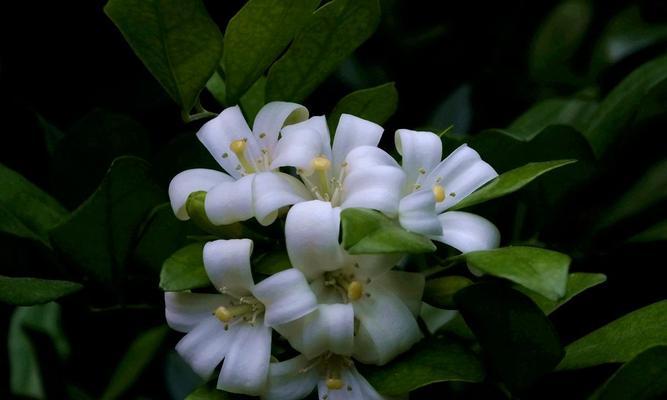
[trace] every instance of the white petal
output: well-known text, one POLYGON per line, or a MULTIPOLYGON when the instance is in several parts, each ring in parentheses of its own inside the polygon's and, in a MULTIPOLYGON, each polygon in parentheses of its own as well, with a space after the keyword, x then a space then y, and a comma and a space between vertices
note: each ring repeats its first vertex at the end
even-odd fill
POLYGON ((395 295, 408 307, 414 316, 419 315, 425 283, 425 279, 423 274, 403 271, 389 271, 373 280, 373 285, 381 285, 386 291, 395 295))
POLYGON ((238 295, 242 295, 249 294, 254 286, 253 280, 250 267, 250 256, 252 252, 253 242, 248 239, 232 239, 228 240, 218 240, 209 242, 204 246, 203 259, 206 271, 210 279, 218 290, 225 288, 231 293, 238 295))
POLYGON ((284 136, 298 135, 300 131, 306 129, 315 131, 319 134, 322 151, 322 155, 331 160, 331 138, 325 116, 314 116, 303 122, 285 127, 282 130, 281 136, 286 137, 284 136))
POLYGON ((287 324, 278 326, 275 329, 288 340, 293 347, 310 359, 329 351, 336 354, 348 356, 352 354, 354 337, 354 310, 351 304, 320 304, 316 310, 302 318, 287 324))
POLYGON ((400 168, 398 164, 393 157, 383 150, 377 147, 364 145, 357 147, 350 151, 345 159, 347 165, 346 170, 350 172, 358 170, 364 170, 372 167, 384 165, 385 166, 390 166, 400 168))
POLYGON ((211 222, 217 225, 225 225, 249 219, 254 216, 253 201, 253 184, 256 174, 252 174, 243 177, 236 181, 220 183, 207 193, 205 200, 205 210, 208 217, 211 222))
POLYGON ((277 141, 280 130, 284 125, 288 125, 300 122, 308 119, 309 113, 307 109, 303 106, 295 103, 275 101, 267 104, 261 108, 255 118, 252 129, 261 147, 271 151, 277 141))
POLYGON ((322 135, 318 131, 308 128, 297 129, 283 130, 283 134, 276 146, 273 155, 273 160, 270 167, 272 169, 285 166, 290 166, 302 169, 307 176, 312 172, 312 162, 314 158, 322 155, 328 147, 328 143, 322 143, 322 135))
POLYGON ((165 314, 168 325, 173 329, 182 332, 188 332, 203 320, 211 316, 216 308, 227 303, 225 296, 218 294, 210 294, 183 292, 165 292, 165 314))
POLYGON ((271 329, 258 321, 254 326, 247 323, 241 323, 233 327, 236 332, 232 343, 224 361, 217 384, 217 388, 225 391, 249 395, 259 395, 264 391, 267 379, 270 359, 271 339, 271 329))
POLYGON ((442 235, 442 228, 435 209, 435 198, 432 190, 420 190, 409 194, 400 200, 398 211, 399 221, 402 227, 409 231, 424 235, 442 235))
POLYGON ((247 139, 247 153, 246 158, 251 162, 261 157, 261 152, 259 144, 247 124, 239 107, 235 106, 225 109, 216 117, 204 124, 196 134, 199 139, 215 159, 227 173, 236 178, 241 177, 241 172, 235 168, 239 165, 238 159, 234 153, 230 150, 230 145, 232 141, 242 139, 247 139))
POLYGON ((302 399, 312 392, 319 378, 318 373, 316 368, 305 369, 310 364, 304 356, 300 355, 284 362, 271 363, 269 367, 269 375, 266 390, 262 395, 262 399, 267 400, 298 400, 302 399))
POLYGON ((435 334, 440 329, 457 316, 458 312, 459 311, 453 310, 442 309, 431 306, 427 303, 423 303, 421 308, 420 315, 421 318, 424 322, 428 330, 431 334, 435 334))
POLYGON ((254 208, 254 213, 256 218, 259 223, 266 226, 274 222, 281 208, 287 206, 312 199, 312 195, 302 182, 290 175, 279 172, 264 172, 256 174, 253 184, 254 208))
POLYGON ((181 220, 189 220, 186 208, 186 203, 188 198, 191 193, 199 191, 208 191, 218 184, 224 182, 234 182, 233 178, 223 172, 207 169, 190 169, 182 172, 178 174, 171 180, 168 191, 172 209, 177 218, 181 220))
POLYGON ((377 147, 384 129, 379 125, 361 118, 346 114, 342 114, 338 123, 333 142, 333 170, 334 176, 337 176, 341 166, 347 156, 354 148, 365 145, 377 147))
POLYGON ((405 181, 405 176, 402 170, 396 167, 384 166, 379 166, 362 171, 357 170, 350 173, 346 176, 343 182, 343 200, 341 206, 342 209, 354 207, 376 209, 390 216, 395 216, 397 213, 401 189, 405 181))
POLYGON ((272 275, 256 285, 253 291, 253 295, 263 303, 265 307, 265 314, 264 321, 267 326, 273 326, 279 324, 283 324, 297 319, 311 312, 317 308, 317 301, 304 276, 298 269, 291 268, 272 275))
POLYGON ((477 152, 464 144, 458 148, 432 170, 424 179, 422 185, 424 189, 430 189, 437 183, 444 187, 446 196, 444 201, 436 204, 436 209, 439 214, 446 209, 453 206, 481 186, 498 176, 497 172, 487 163, 482 160, 477 152))
POLYGON ((286 248, 291 262, 294 267, 300 269, 309 280, 314 278, 326 271, 338 269, 344 260, 343 253, 338 241, 340 225, 340 209, 331 207, 331 203, 316 200, 295 204, 288 213, 285 225, 286 248))
POLYGON ((359 330, 355 339, 355 346, 354 357, 362 362, 383 365, 399 354, 405 351, 422 338, 421 332, 413 315, 406 305, 396 296, 380 286, 371 284, 365 290, 371 297, 364 296, 360 299, 353 302, 356 317, 360 322, 359 330))
POLYGON ((327 388, 325 380, 318 381, 318 392, 319 398, 325 398, 328 400, 385 400, 356 369, 354 366, 341 370, 341 378, 344 383, 344 387, 337 390, 331 390, 327 388))
POLYGON ((225 331, 224 326, 215 316, 210 315, 180 340, 176 346, 176 350, 183 359, 193 370, 196 373, 204 379, 208 379, 214 370, 230 349, 234 336, 233 330, 225 331))
POLYGON ((465 212, 455 211, 450 211, 442 214, 438 217, 443 229, 442 235, 431 238, 451 246, 464 253, 480 250, 486 250, 498 247, 500 240, 500 233, 493 223, 484 218, 477 215, 465 212))
POLYGON ((430 171, 441 161, 442 155, 442 143, 440 138, 432 132, 419 131, 415 131, 404 129, 398 129, 395 134, 395 143, 397 151, 402 157, 402 165, 407 177, 406 185, 411 189, 419 180, 426 173, 430 171))

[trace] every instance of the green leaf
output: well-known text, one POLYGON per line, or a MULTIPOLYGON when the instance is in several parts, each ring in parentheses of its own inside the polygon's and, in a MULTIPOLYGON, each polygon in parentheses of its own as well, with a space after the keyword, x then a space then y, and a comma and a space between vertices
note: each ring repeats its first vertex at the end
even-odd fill
POLYGON ((279 100, 301 102, 326 78, 335 70, 337 66, 368 38, 375 31, 380 19, 380 9, 378 0, 333 0, 317 10, 296 37, 284 55, 269 70, 266 92, 268 101, 279 100))
POLYGON ((460 290, 474 283, 468 278, 461 276, 448 276, 429 280, 426 281, 423 297, 423 300, 427 303, 436 307, 447 309, 454 309, 456 308, 453 297, 460 290))
POLYGON ((583 131, 591 115, 598 108, 598 103, 594 101, 574 98, 575 99, 565 99, 555 98, 542 101, 534 105, 530 109, 520 116, 507 128, 506 132, 519 140, 532 140, 549 125, 566 125, 571 126, 579 131, 583 131))
POLYGON ((240 99, 240 105, 245 115, 247 121, 253 121, 261 108, 266 104, 265 99, 266 77, 260 77, 240 99))
POLYGON ((594 331, 566 346, 566 355, 559 366, 559 370, 564 370, 585 368, 602 364, 627 362, 640 353, 651 347, 659 345, 667 345, 667 299, 634 311, 594 331))
POLYGON ((667 240, 667 220, 664 220, 657 223, 643 231, 635 235, 628 240, 631 242, 646 242, 663 241, 667 240))
POLYGON ((0 275, 0 301, 13 305, 27 306, 46 303, 68 295, 80 290, 83 286, 78 283, 59 280, 49 280, 33 278, 26 278, 8 277, 0 275))
POLYGON ((606 281, 606 277, 604 274, 592 273, 572 273, 568 275, 567 288, 564 297, 556 301, 547 298, 522 287, 517 287, 515 288, 530 297, 540 308, 547 315, 553 312, 561 306, 566 303, 579 294, 590 288, 594 287, 606 281))
POLYGON ((557 160, 553 161, 530 163, 502 174, 486 185, 465 198, 453 207, 452 210, 458 210, 515 192, 528 184, 542 175, 557 168, 576 162, 576 160, 557 160))
POLYGON ((253 262, 253 270, 264 275, 271 275, 290 268, 293 267, 286 251, 280 250, 262 254, 259 259, 253 262))
POLYGON ((372 121, 378 124, 382 124, 393 115, 396 110, 398 103, 398 93, 393 82, 370 88, 359 90, 351 93, 342 98, 336 105, 330 114, 328 120, 329 128, 332 135, 335 131, 339 119, 342 114, 349 114, 372 121))
POLYGON ((203 257, 204 242, 199 242, 188 245, 175 252, 164 262, 162 270, 160 274, 160 287, 165 291, 180 291, 198 288, 209 287, 211 283, 204 266, 203 257))
POLYGON ((212 21, 201 0, 109 0, 104 10, 121 32, 136 54, 184 112, 188 112, 195 106, 199 93, 213 73, 222 56, 223 39, 217 25, 212 21))
POLYGON ((148 163, 135 157, 120 157, 113 162, 106 176, 95 193, 72 214, 70 218, 51 231, 51 238, 54 246, 72 260, 88 275, 101 282, 108 282, 122 278, 124 266, 135 241, 141 224, 153 208, 164 201, 164 191, 153 182, 148 163))
POLYGON ((185 398, 185 400, 229 400, 232 398, 229 394, 216 388, 214 384, 206 384, 201 386, 194 391, 185 398))
POLYGON ((479 283, 460 290, 455 296, 455 300, 464 319, 478 340, 493 372, 513 392, 520 392, 541 376, 553 370, 563 356, 563 350, 556 332, 546 316, 541 311, 528 297, 506 286, 493 283, 479 283))
POLYGON ((416 389, 433 383, 448 381, 477 382, 483 381, 485 375, 483 367, 475 354, 456 341, 446 338, 430 338, 424 340, 416 345, 410 350, 385 366, 379 367, 361 367, 361 373, 375 389, 383 395, 392 396, 399 396, 416 389))
POLYGON ((632 121, 641 106, 642 100, 652 89, 667 79, 667 56, 662 56, 644 64, 634 71, 619 84, 611 92, 601 103, 599 107, 592 116, 588 128, 584 133, 595 153, 599 158, 632 121))
POLYGON ((169 203, 164 203, 154 208, 144 225, 141 235, 134 252, 134 258, 144 265, 150 267, 153 273, 160 271, 165 260, 175 252, 186 244, 187 229, 190 225, 178 220, 175 216, 169 203))
POLYGON ((620 368, 596 393, 592 398, 595 400, 624 400, 628 399, 637 400, 648 400, 662 398, 667 394, 667 346, 655 346, 641 353, 620 368))
POLYGON ((510 246, 491 250, 470 252, 459 256, 465 259, 469 267, 490 275, 510 280, 552 300, 557 300, 565 296, 568 276, 568 270, 571 260, 569 256, 555 251, 532 247, 516 246, 510 246))
POLYGON ((209 79, 206 84, 207 89, 215 99, 221 106, 225 106, 227 104, 226 99, 226 85, 223 79, 218 71, 215 71, 209 79))
POLYGON ((236 104, 238 100, 264 72, 284 50, 290 42, 312 15, 320 0, 249 0, 229 22, 225 32, 223 61, 227 91, 227 104, 236 104))
POLYGON ((118 364, 102 397, 103 400, 119 398, 123 394, 139 379, 142 373, 157 354, 169 331, 166 326, 158 326, 142 333, 133 341, 125 354, 118 364))
POLYGON ((0 214, 0 231, 21 237, 39 241, 50 247, 48 236, 48 231, 65 219, 68 213, 57 201, 19 174, 0 163, 0 214))
POLYGON ((404 230, 394 221, 375 210, 356 208, 351 208, 341 211, 342 235, 342 245, 351 254, 403 253, 422 253, 435 251, 436 247, 429 238, 404 230))
POLYGON ((429 119, 429 126, 436 131, 441 131, 445 129, 450 133, 458 135, 468 133, 472 119, 472 106, 471 102, 472 88, 470 84, 463 84, 455 90, 443 101, 434 110, 429 119))

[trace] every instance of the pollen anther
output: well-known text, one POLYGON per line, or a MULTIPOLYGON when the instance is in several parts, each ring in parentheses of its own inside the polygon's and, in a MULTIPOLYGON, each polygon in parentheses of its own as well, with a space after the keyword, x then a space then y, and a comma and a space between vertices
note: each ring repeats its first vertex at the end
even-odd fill
POLYGON ((354 301, 360 299, 363 295, 363 284, 360 282, 355 280, 351 282, 350 283, 347 288, 347 296, 350 300, 354 301))
POLYGON ((442 185, 436 184, 438 185, 434 185, 432 190, 436 201, 437 203, 444 201, 444 200, 446 196, 444 188, 442 185))
POLYGON ((342 389, 344 385, 344 381, 340 379, 336 378, 328 378, 326 381, 326 385, 329 390, 337 390, 342 389))

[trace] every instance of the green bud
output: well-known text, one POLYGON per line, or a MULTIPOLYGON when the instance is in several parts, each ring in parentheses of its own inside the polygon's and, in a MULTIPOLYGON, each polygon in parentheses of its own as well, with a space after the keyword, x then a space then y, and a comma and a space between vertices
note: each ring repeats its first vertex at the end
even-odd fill
POLYGON ((424 301, 429 304, 439 308, 452 309, 456 309, 453 299, 454 295, 460 290, 474 283, 468 278, 461 276, 447 276, 445 277, 433 279, 426 282, 424 293, 424 301))

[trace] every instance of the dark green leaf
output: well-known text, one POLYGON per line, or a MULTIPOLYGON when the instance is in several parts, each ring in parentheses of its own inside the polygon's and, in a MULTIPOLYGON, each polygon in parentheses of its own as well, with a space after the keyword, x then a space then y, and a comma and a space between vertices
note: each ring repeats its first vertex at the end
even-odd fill
POLYGON ((134 252, 135 258, 143 264, 151 268, 153 272, 160 271, 165 260, 172 254, 186 244, 186 240, 188 224, 178 220, 174 215, 169 203, 165 203, 155 208, 151 213, 143 228, 141 236, 134 252))
POLYGON ((435 109, 430 118, 430 127, 436 131, 440 130, 447 129, 454 134, 463 134, 468 133, 472 117, 472 108, 471 99, 472 89, 470 84, 464 84, 459 87, 452 93, 441 103, 435 109))
POLYGON ((560 364, 559 369, 563 370, 584 368, 602 364, 627 362, 640 353, 651 347, 659 345, 667 345, 667 299, 629 313, 575 341, 566 347, 566 356, 560 364))
POLYGON ((343 247, 351 254, 399 253, 420 253, 431 252, 436 249, 435 245, 426 237, 409 232, 399 226, 392 220, 375 210, 356 208, 351 208, 341 211, 342 235, 343 247))
POLYGON ((474 333, 478 340, 493 372, 514 393, 526 388, 539 377, 553 370, 563 356, 564 352, 553 326, 537 306, 526 296, 506 286, 492 283, 481 283, 464 288, 456 294, 455 300, 465 321, 474 333))
POLYGON ((566 293, 564 297, 556 301, 547 298, 522 287, 515 288, 530 297, 540 308, 547 315, 551 313, 564 304, 568 302, 574 297, 586 290, 602 283, 606 281, 606 277, 604 274, 590 273, 572 273, 568 276, 566 293))
POLYGON ((454 206, 451 210, 458 210, 515 192, 547 172, 572 163, 577 160, 557 160, 545 162, 530 163, 502 174, 480 189, 465 198, 454 206))
POLYGON ((49 247, 48 231, 67 217, 67 211, 55 200, 46 193, 14 171, 0 164, 0 210, 0 231, 22 237, 40 241, 49 247))
POLYGON ((339 119, 342 114, 349 114, 372 121, 378 124, 382 124, 393 115, 396 110, 398 103, 398 93, 393 82, 370 88, 359 90, 351 93, 342 98, 336 105, 330 114, 328 120, 330 131, 333 136, 339 119))
POLYGON ((156 357, 161 346, 167 335, 169 329, 165 326, 158 326, 142 333, 133 341, 125 354, 119 363, 101 399, 114 399, 118 398, 129 389, 139 378, 152 359, 156 357))
POLYGON ((227 104, 236 104, 238 100, 264 72, 284 50, 310 17, 320 1, 316 0, 250 0, 243 7, 229 22, 225 31, 223 60, 227 93, 227 104))
POLYGON ((188 113, 194 106, 200 92, 216 68, 222 56, 223 39, 217 25, 212 21, 201 0, 110 0, 104 8, 105 12, 119 29, 137 55, 183 111, 188 113))
POLYGON ((291 261, 285 251, 280 250, 262 254, 259 259, 253 262, 253 269, 257 272, 266 275, 271 275, 284 270, 288 269, 292 267, 291 261))
POLYGON ((423 298, 425 302, 434 306, 446 309, 454 309, 455 307, 453 297, 458 291, 474 283, 468 278, 461 276, 448 276, 439 278, 428 280, 427 279, 424 291, 423 298))
POLYGON ((164 262, 160 277, 160 287, 165 291, 180 291, 210 286, 211 282, 206 272, 203 261, 203 251, 204 243, 194 243, 184 247, 173 254, 164 262))
POLYGON ((265 105, 265 98, 266 78, 261 76, 240 99, 240 105, 245 115, 247 121, 254 121, 255 118, 260 109, 265 105))
POLYGON ((656 86, 667 79, 667 56, 662 56, 643 65, 634 71, 612 90, 610 94, 602 101, 599 107, 592 116, 588 128, 584 133, 596 155, 601 156, 614 141, 620 133, 624 131, 631 122, 638 111, 644 97, 656 86))
POLYGON ((541 132, 548 126, 553 125, 569 125, 579 131, 583 131, 591 115, 598 108, 598 103, 593 100, 573 99, 547 99, 536 104, 518 118, 507 128, 506 132, 519 140, 531 140, 541 132))
POLYGON ((154 183, 150 173, 150 166, 143 160, 132 157, 122 157, 115 160, 97 191, 73 213, 69 219, 50 232, 54 247, 58 249, 78 265, 85 273, 102 282, 109 282, 113 279, 120 279, 128 256, 133 246, 140 226, 153 208, 164 201, 164 191, 154 183))
POLYGON ((368 367, 361 369, 362 374, 377 391, 388 396, 399 396, 413 390, 433 383, 448 381, 481 382, 484 378, 485 373, 480 362, 474 354, 456 341, 446 338, 430 338, 419 343, 410 350, 385 366, 379 367, 368 367))
POLYGON ((26 278, 8 277, 0 275, 0 301, 14 305, 27 306, 46 303, 68 295, 80 290, 83 286, 80 284, 73 282, 58 280, 49 280, 33 278, 26 278))
POLYGON ((552 300, 557 300, 565 296, 568 276, 568 270, 571 260, 569 256, 555 251, 532 247, 516 246, 511 246, 491 250, 470 252, 459 256, 465 259, 469 267, 490 275, 507 279, 538 293, 552 300))
POLYGON ((596 400, 624 400, 628 399, 637 400, 649 400, 661 398, 667 394, 667 346, 655 346, 641 353, 620 368, 597 392, 593 399, 596 400))
POLYGON ((647 229, 634 236, 629 239, 630 242, 644 242, 663 241, 667 240, 667 220, 664 220, 655 224, 647 229))
POLYGON ((212 94, 215 99, 221 106, 225 106, 227 104, 226 99, 226 85, 223 79, 216 70, 207 82, 206 85, 207 90, 212 94))
POLYGON ((268 101, 279 100, 301 102, 327 77, 334 71, 336 67, 358 47, 375 31, 380 19, 380 8, 377 0, 333 0, 317 10, 297 36, 284 55, 269 70, 266 92, 268 101))

